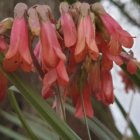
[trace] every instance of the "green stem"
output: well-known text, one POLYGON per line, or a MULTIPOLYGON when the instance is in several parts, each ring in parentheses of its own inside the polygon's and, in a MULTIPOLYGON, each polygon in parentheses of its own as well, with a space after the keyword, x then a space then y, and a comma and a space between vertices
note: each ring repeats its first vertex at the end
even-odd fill
POLYGON ((32 140, 39 140, 36 136, 32 131, 30 127, 29 127, 22 114, 19 107, 13 92, 14 91, 10 91, 9 89, 9 93, 11 104, 13 107, 13 108, 17 114, 23 126, 27 132, 29 136, 31 139, 32 140))

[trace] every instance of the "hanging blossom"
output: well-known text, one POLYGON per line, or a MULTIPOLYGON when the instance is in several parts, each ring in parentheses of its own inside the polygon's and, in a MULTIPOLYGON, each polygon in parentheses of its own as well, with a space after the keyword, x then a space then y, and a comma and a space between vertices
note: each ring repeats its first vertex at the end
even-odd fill
POLYGON ((9 72, 13 72, 14 71, 18 68, 20 68, 27 72, 32 71, 32 60, 29 51, 29 45, 28 30, 26 21, 24 16, 27 9, 27 5, 23 4, 24 3, 20 3, 18 4, 17 4, 14 10, 14 18, 13 25, 11 30, 10 43, 9 48, 6 54, 5 58, 3 62, 4 69, 9 72))
MULTIPOLYGON (((41 74, 39 79, 42 83, 42 95, 44 99, 52 98, 57 99, 58 89, 63 99, 71 98, 75 108, 75 115, 80 118, 82 118, 85 112, 88 117, 94 117, 94 111, 92 105, 92 98, 94 98, 106 105, 112 104, 114 101, 114 89, 111 71, 114 61, 118 66, 125 65, 129 74, 135 74, 139 65, 132 52, 125 52, 122 48, 132 48, 133 44, 133 37, 118 24, 104 9, 100 3, 90 4, 77 2, 71 5, 66 2, 62 2, 59 7, 60 13, 60 17, 57 22, 53 16, 51 9, 48 5, 35 5, 28 9, 24 3, 17 4, 14 10, 14 19, 10 18, 3 20, 0 24, 0 52, 5 55, 3 62, 4 69, 8 72, 12 72, 18 69, 28 72, 33 70, 34 67, 41 74), (4 34, 11 29, 10 44, 6 43, 9 41, 4 34), (32 46, 36 46, 33 49, 32 46)), ((0 83, 0 97, 3 98, 6 88, 1 88, 6 86, 5 82, 0 83)), ((123 77, 123 82, 129 83, 127 79, 123 77)), ((4 79, 2 74, 0 79, 4 79)), ((133 87, 129 84, 130 86, 125 88, 133 87)), ((55 104, 56 107, 59 104, 55 104)))

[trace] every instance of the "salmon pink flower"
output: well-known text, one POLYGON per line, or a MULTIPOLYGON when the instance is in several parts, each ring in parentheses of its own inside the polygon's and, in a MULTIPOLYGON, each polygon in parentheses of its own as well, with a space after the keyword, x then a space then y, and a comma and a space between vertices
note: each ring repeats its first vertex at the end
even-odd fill
MULTIPOLYGON (((90 95, 91 97, 89 87, 86 85, 85 84, 83 91, 83 96, 84 104, 86 115, 90 118, 92 118, 94 113, 92 107, 91 99, 89 98, 91 98, 90 95)), ((83 110, 81 97, 79 94, 79 97, 77 101, 76 108, 76 115, 77 117, 82 118, 84 113, 83 114, 83 110)))
POLYGON ((25 71, 29 71, 28 72, 32 70, 32 62, 29 50, 28 33, 27 25, 26 21, 24 17, 24 14, 27 9, 27 6, 23 3, 18 3, 15 8, 14 11, 15 18, 14 19, 11 34, 10 41, 10 45, 7 53, 6 54, 5 58, 3 62, 3 65, 6 71, 11 72, 15 71, 18 67, 19 67, 25 71))
POLYGON ((63 30, 64 42, 66 47, 70 47, 74 45, 75 44, 77 39, 76 28, 75 24, 69 12, 69 7, 68 3, 64 2, 63 1, 60 5, 60 7, 61 17, 60 17, 62 29, 63 30))
POLYGON ((69 80, 69 78, 65 68, 64 62, 62 61, 60 61, 57 66, 57 67, 48 71, 48 73, 46 73, 44 79, 43 78, 43 83, 42 96, 46 99, 52 95, 53 95, 53 92, 52 87, 55 82, 56 84, 56 80, 60 86, 64 87, 68 84, 69 80))
POLYGON ((87 53, 88 53, 93 60, 96 60, 97 59, 99 55, 99 51, 95 41, 95 27, 94 22, 93 24, 91 19, 90 12, 90 8, 89 4, 85 3, 82 3, 80 9, 80 13, 81 13, 78 26, 78 38, 75 50, 75 58, 77 62, 78 62, 82 61, 85 57, 87 53))
MULTIPOLYGON (((73 102, 76 107, 76 109, 75 113, 76 117, 81 118, 83 117, 84 113, 83 114, 83 109, 81 97, 79 90, 75 82, 73 82, 70 86, 70 92, 73 102)), ((85 84, 83 88, 82 96, 83 96, 84 103, 86 115, 91 118, 93 117, 94 113, 93 109, 92 108, 91 98, 90 100, 91 96, 90 93, 90 89, 88 85, 89 84, 85 84)))
POLYGON ((101 83, 100 84, 101 88, 99 92, 99 93, 96 94, 97 98, 103 102, 104 104, 108 105, 114 102, 114 98, 113 87, 113 83, 112 79, 111 72, 103 69, 101 69, 101 83))
POLYGON ((123 30, 121 26, 104 10, 103 6, 99 3, 96 3, 92 5, 92 9, 100 18, 105 28, 110 36, 109 46, 109 50, 111 54, 116 55, 118 55, 121 51, 122 49, 122 45, 123 46, 127 48, 131 48, 133 45, 133 38, 127 31, 123 30))
POLYGON ((49 14, 50 12, 48 8, 47 10, 45 6, 38 6, 37 8, 37 12, 38 12, 41 18, 41 25, 40 40, 42 48, 41 51, 42 49, 42 60, 43 66, 44 68, 42 69, 47 70, 53 68, 55 68, 59 62, 61 60, 65 61, 66 59, 66 58, 62 51, 59 43, 57 38, 56 31, 54 26, 51 22, 49 18, 49 14), (45 15, 44 13, 45 11, 45 15))

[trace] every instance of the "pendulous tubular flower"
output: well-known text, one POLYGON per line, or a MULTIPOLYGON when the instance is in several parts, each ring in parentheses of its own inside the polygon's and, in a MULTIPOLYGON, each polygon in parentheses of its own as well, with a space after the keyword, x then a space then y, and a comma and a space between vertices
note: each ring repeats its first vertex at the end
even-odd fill
POLYGON ((41 19, 41 23, 40 40, 42 48, 41 51, 42 49, 42 57, 43 69, 47 71, 48 70, 52 68, 55 68, 59 62, 61 60, 66 61, 66 57, 62 51, 59 43, 57 37, 55 28, 53 24, 51 23, 50 19, 51 11, 50 13, 50 8, 48 6, 42 5, 43 6, 39 5, 41 6, 37 6, 37 8, 36 8, 39 15, 41 19))
POLYGON ((80 10, 80 16, 78 26, 78 37, 75 50, 74 55, 75 53, 75 58, 77 62, 80 62, 85 59, 85 58, 88 53, 93 60, 97 60, 97 59, 99 56, 99 51, 95 41, 95 26, 93 22, 92 24, 92 20, 90 14, 90 5, 86 3, 82 3, 79 10, 80 10))
POLYGON ((28 29, 26 21, 24 17, 25 13, 25 12, 27 9, 27 5, 26 5, 23 3, 18 3, 15 8, 14 11, 14 19, 12 28, 11 32, 10 43, 9 48, 5 56, 5 58, 3 62, 3 66, 6 71, 11 72, 15 71, 17 68, 21 68, 22 70, 27 71, 27 72, 32 71, 32 61, 30 56, 29 47, 28 33, 28 29))
POLYGON ((99 3, 96 3, 91 6, 92 11, 96 13, 96 14, 101 20, 110 37, 109 44, 109 49, 110 53, 114 55, 118 55, 122 50, 122 46, 126 47, 127 48, 131 48, 133 45, 133 38, 127 31, 123 30, 121 26, 104 10, 103 6, 99 3))
POLYGON ((61 17, 60 17, 62 29, 63 30, 64 42, 66 47, 70 47, 74 45, 76 42, 77 38, 76 27, 71 15, 70 16, 69 7, 68 3, 64 2, 63 1, 60 5, 60 9, 61 17))

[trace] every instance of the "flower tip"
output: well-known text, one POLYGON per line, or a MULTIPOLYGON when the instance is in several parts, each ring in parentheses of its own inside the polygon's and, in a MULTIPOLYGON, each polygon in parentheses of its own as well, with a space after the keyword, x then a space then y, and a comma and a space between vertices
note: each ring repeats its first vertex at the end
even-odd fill
POLYGON ((60 7, 59 5, 59 9, 62 15, 63 11, 64 13, 67 12, 68 12, 69 8, 69 6, 67 2, 61 2, 60 7))

